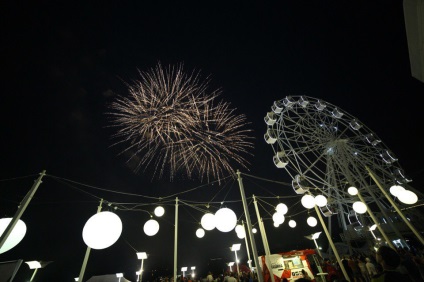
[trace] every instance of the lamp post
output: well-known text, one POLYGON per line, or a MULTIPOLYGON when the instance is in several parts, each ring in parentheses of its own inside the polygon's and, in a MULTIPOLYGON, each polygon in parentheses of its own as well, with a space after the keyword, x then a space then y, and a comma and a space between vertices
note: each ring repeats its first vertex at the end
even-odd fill
POLYGON ((122 277, 123 277, 123 273, 116 273, 116 277, 120 278, 119 279, 118 281, 120 282, 122 277))
MULTIPOLYGON (((304 237, 310 240, 313 240, 315 244, 317 251, 320 257, 323 258, 318 245, 316 241, 319 237, 322 232, 317 232, 307 236, 304 237)), ((317 265, 319 271, 318 275, 322 275, 323 273, 322 269, 319 263, 317 265)), ((327 281, 325 280, 327 279, 323 276, 320 276, 323 282, 327 281)))
MULTIPOLYGON (((141 259, 141 264, 139 280, 141 282, 142 280, 142 275, 144 268, 143 270, 144 266, 144 259, 147 259, 147 253, 145 252, 137 252, 136 255, 137 253, 137 258, 140 259, 141 259)), ((138 282, 138 279, 137 280, 138 282)))
POLYGON ((320 257, 322 257, 322 255, 320 251, 319 247, 316 241, 319 237, 322 232, 315 232, 317 233, 312 234, 309 236, 304 236, 307 238, 314 241, 317 251, 320 257))
POLYGON ((195 275, 194 270, 197 268, 194 266, 191 267, 192 272, 191 276, 192 276, 193 279, 195 275))
POLYGON ((369 231, 370 231, 374 238, 375 239, 377 239, 373 231, 377 228, 377 225, 375 224, 373 225, 370 227, 369 226, 369 231))
POLYGON ((228 265, 230 268, 230 272, 233 272, 232 267, 234 264, 234 262, 229 262, 228 265))
POLYGON ((43 268, 47 266, 52 261, 29 261, 25 263, 28 264, 29 268, 31 269, 35 269, 35 270, 29 282, 31 282, 33 281, 36 274, 39 268, 43 268))
POLYGON ((136 273, 137 277, 136 281, 139 281, 139 276, 140 278, 141 271, 137 271, 136 273))
POLYGON ((181 270, 183 274, 183 279, 185 276, 185 272, 186 272, 188 268, 186 267, 182 267, 181 270))
POLYGON ((237 256, 237 251, 239 251, 241 246, 240 242, 239 244, 233 244, 231 248, 230 249, 235 252, 235 260, 237 268, 237 275, 239 275, 239 262, 237 256))
POLYGON ((35 269, 32 276, 31 277, 30 282, 32 282, 39 268, 42 268, 41 263, 38 261, 29 261, 24 263, 28 264, 29 268, 31 269, 35 269))

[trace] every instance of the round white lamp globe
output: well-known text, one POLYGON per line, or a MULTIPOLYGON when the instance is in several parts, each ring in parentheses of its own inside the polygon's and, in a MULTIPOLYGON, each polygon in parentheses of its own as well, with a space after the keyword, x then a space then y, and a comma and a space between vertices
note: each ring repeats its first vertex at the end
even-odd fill
POLYGON ((163 207, 161 206, 159 206, 155 208, 154 213, 157 217, 160 217, 164 215, 165 211, 163 207))
POLYGON ((216 227, 215 220, 215 215, 211 213, 207 213, 203 215, 201 219, 201 225, 203 228, 204 229, 209 231, 214 229, 216 227))
POLYGON ((315 198, 315 204, 319 207, 324 207, 327 203, 327 198, 325 196, 321 195, 317 195, 315 198))
POLYGON ((277 212, 273 214, 272 218, 275 223, 281 224, 283 223, 285 219, 284 214, 280 213, 281 212, 277 212))
POLYGON ((275 221, 273 225, 275 225, 273 226, 277 228, 277 226, 278 228, 280 224, 276 222, 275 221))
POLYGON ((290 220, 288 223, 288 224, 291 228, 295 228, 296 226, 296 221, 294 220, 290 220))
POLYGON ((86 223, 83 229, 82 236, 84 241, 87 246, 93 249, 103 249, 107 248, 115 243, 119 238, 122 232, 122 223, 119 217, 114 213, 107 211, 103 211, 92 216, 86 223))
MULTIPOLYGON (((12 231, 3 245, 0 249, 0 254, 5 252, 11 249, 17 245, 24 237, 27 229, 25 224, 22 220, 18 220, 12 231)), ((12 218, 3 218, 1 219, 0 220, 0 236, 4 234, 3 233, 6 229, 10 222, 11 222, 12 218)))
POLYGON ((201 228, 198 228, 196 231, 196 236, 199 238, 203 238, 205 234, 205 230, 201 228))
POLYGON ((243 232, 244 230, 243 226, 241 225, 237 225, 235 228, 236 233, 243 232))
POLYGON ((363 214, 367 211, 367 207, 364 203, 360 201, 357 201, 353 203, 353 207, 352 205, 354 211, 359 214, 363 214))
POLYGON ((404 190, 398 194, 398 200, 405 204, 415 204, 418 200, 418 199, 417 195, 413 192, 409 190, 404 190))
POLYGON ((219 231, 224 232, 228 232, 232 230, 233 230, 237 223, 237 219, 236 215, 231 209, 227 208, 221 208, 215 213, 215 217, 216 227, 219 231))
POLYGON ((244 231, 240 231, 242 232, 237 232, 237 234, 238 238, 243 239, 244 239, 246 234, 245 233, 244 231))
POLYGON ((256 228, 252 228, 252 231, 254 234, 257 233, 257 229, 256 228))
POLYGON ((301 202, 302 206, 303 206, 308 209, 313 208, 315 205, 315 201, 313 196, 308 194, 306 194, 302 197, 301 202))
POLYGON ((349 187, 348 189, 348 193, 353 196, 358 194, 358 189, 355 187, 349 187))
POLYGON ((314 217, 310 216, 307 220, 307 224, 312 227, 315 227, 317 224, 317 219, 314 217))
POLYGON ((398 195, 404 191, 405 191, 404 187, 397 185, 393 185, 392 187, 391 185, 390 192, 393 196, 398 197, 398 195))
POLYGON ((152 219, 149 220, 145 222, 143 229, 145 234, 149 236, 153 236, 157 234, 159 230, 159 224, 156 220, 152 219))
POLYGON ((283 204, 284 203, 279 203, 276 207, 276 211, 282 213, 284 215, 288 212, 288 208, 287 205, 283 204))

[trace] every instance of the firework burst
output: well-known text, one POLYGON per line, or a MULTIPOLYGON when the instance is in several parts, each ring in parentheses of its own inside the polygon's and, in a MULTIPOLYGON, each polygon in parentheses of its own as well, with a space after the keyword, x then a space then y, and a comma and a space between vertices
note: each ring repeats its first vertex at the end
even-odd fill
POLYGON ((136 160, 135 171, 151 166, 155 167, 153 176, 162 177, 167 171, 171 180, 179 173, 190 178, 197 177, 203 180, 213 178, 220 179, 228 174, 234 174, 231 164, 236 163, 246 168, 247 161, 242 154, 249 154, 248 149, 253 147, 252 139, 249 135, 250 130, 245 128, 247 124, 245 115, 236 115, 228 103, 215 101, 221 91, 208 91, 209 80, 200 81, 199 73, 184 74, 182 66, 163 68, 159 65, 147 72, 139 72, 140 79, 127 84, 129 92, 129 96, 118 96, 110 106, 111 110, 108 114, 111 118, 112 126, 117 128, 117 132, 113 137, 119 139, 114 145, 122 144, 126 147, 121 153, 130 153, 129 161, 136 160))

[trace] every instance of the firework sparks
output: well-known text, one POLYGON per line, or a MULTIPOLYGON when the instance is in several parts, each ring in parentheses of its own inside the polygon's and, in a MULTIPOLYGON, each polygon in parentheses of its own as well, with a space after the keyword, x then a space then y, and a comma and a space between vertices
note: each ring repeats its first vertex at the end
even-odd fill
POLYGON ((129 161, 137 159, 136 172, 143 168, 154 166, 154 176, 161 177, 168 171, 171 180, 179 173, 190 178, 197 177, 203 180, 213 178, 220 179, 228 174, 233 174, 232 163, 246 167, 247 162, 242 154, 249 154, 248 149, 253 147, 252 139, 249 135, 250 130, 245 128, 247 124, 245 115, 236 115, 227 102, 214 102, 220 93, 218 90, 209 92, 208 88, 209 80, 200 81, 199 73, 187 74, 183 72, 182 66, 162 68, 160 64, 148 72, 139 72, 140 80, 133 81, 133 84, 127 84, 129 91, 128 97, 120 96, 111 104, 112 111, 108 113, 112 118, 112 126, 117 128, 117 133, 112 137, 121 139, 113 145, 124 144, 125 148, 121 153, 131 153, 129 161))

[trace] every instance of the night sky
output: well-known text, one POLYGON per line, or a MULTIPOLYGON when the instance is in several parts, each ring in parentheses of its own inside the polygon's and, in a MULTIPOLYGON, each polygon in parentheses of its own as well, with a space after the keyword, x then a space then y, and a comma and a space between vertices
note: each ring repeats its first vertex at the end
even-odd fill
MULTIPOLYGON (((169 274, 173 272, 174 201, 177 193, 205 185, 200 188, 177 196, 182 200, 197 203, 215 202, 209 207, 214 211, 222 205, 234 209, 241 220, 243 213, 237 181, 232 180, 219 184, 176 178, 172 183, 167 179, 151 179, 151 171, 134 173, 119 152, 123 147, 113 146, 112 129, 106 114, 108 107, 117 95, 125 95, 128 89, 125 83, 138 78, 138 70, 145 71, 160 63, 166 66, 182 63, 188 72, 196 70, 211 80, 210 89, 222 89, 220 99, 230 102, 238 114, 245 114, 255 137, 253 156, 248 156, 249 170, 233 168, 262 179, 243 176, 246 194, 249 200, 253 194, 263 198, 261 213, 265 220, 271 253, 314 247, 313 242, 302 237, 321 230, 319 226, 312 228, 301 222, 306 215, 297 203, 300 199, 286 183, 292 182, 286 172, 275 167, 272 161, 273 151, 263 138, 266 128, 263 119, 273 103, 289 95, 304 95, 324 100, 355 116, 377 134, 399 159, 399 164, 413 181, 411 185, 421 191, 424 179, 421 133, 423 121, 421 97, 424 92, 424 84, 411 76, 401 1, 324 1, 313 3, 309 1, 291 1, 260 3, 199 1, 192 3, 181 1, 109 1, 96 3, 76 2, 21 1, 1 4, 0 13, 2 43, 0 49, 2 75, 0 111, 2 127, 0 186, 0 212, 2 217, 12 217, 22 199, 42 170, 46 170, 47 175, 22 218, 28 229, 26 236, 18 246, 0 256, 0 261, 23 259, 54 261, 36 275, 39 281, 73 281, 79 274, 86 248, 81 236, 84 223, 96 212, 100 197, 111 203, 139 203, 144 211, 116 211, 123 223, 123 234, 113 246, 104 250, 92 250, 84 277, 122 272, 127 279, 134 281, 140 263, 135 251, 145 251, 151 255, 145 262, 145 282, 153 269, 169 274), (141 197, 108 192, 103 189, 127 193, 163 198, 166 215, 158 220, 162 228, 156 236, 148 237, 143 232, 143 226, 158 201, 141 197), (298 226, 293 230, 286 222, 276 230, 269 219, 273 208, 280 200, 289 206, 289 215, 296 215, 298 226)), ((213 230, 200 240, 195 235, 202 213, 192 207, 180 205, 178 270, 183 266, 196 266, 200 274, 234 259, 228 247, 237 242, 243 243, 239 256, 242 261, 247 260, 244 241, 237 238, 235 232, 223 233, 213 230)), ((264 254, 262 242, 256 235, 256 244, 260 254, 264 254)), ((249 205, 252 222, 256 224, 253 205, 249 205)), ((103 205, 103 210, 115 210, 113 205, 103 205)), ((329 245, 323 239, 321 243, 326 249, 329 245)))

